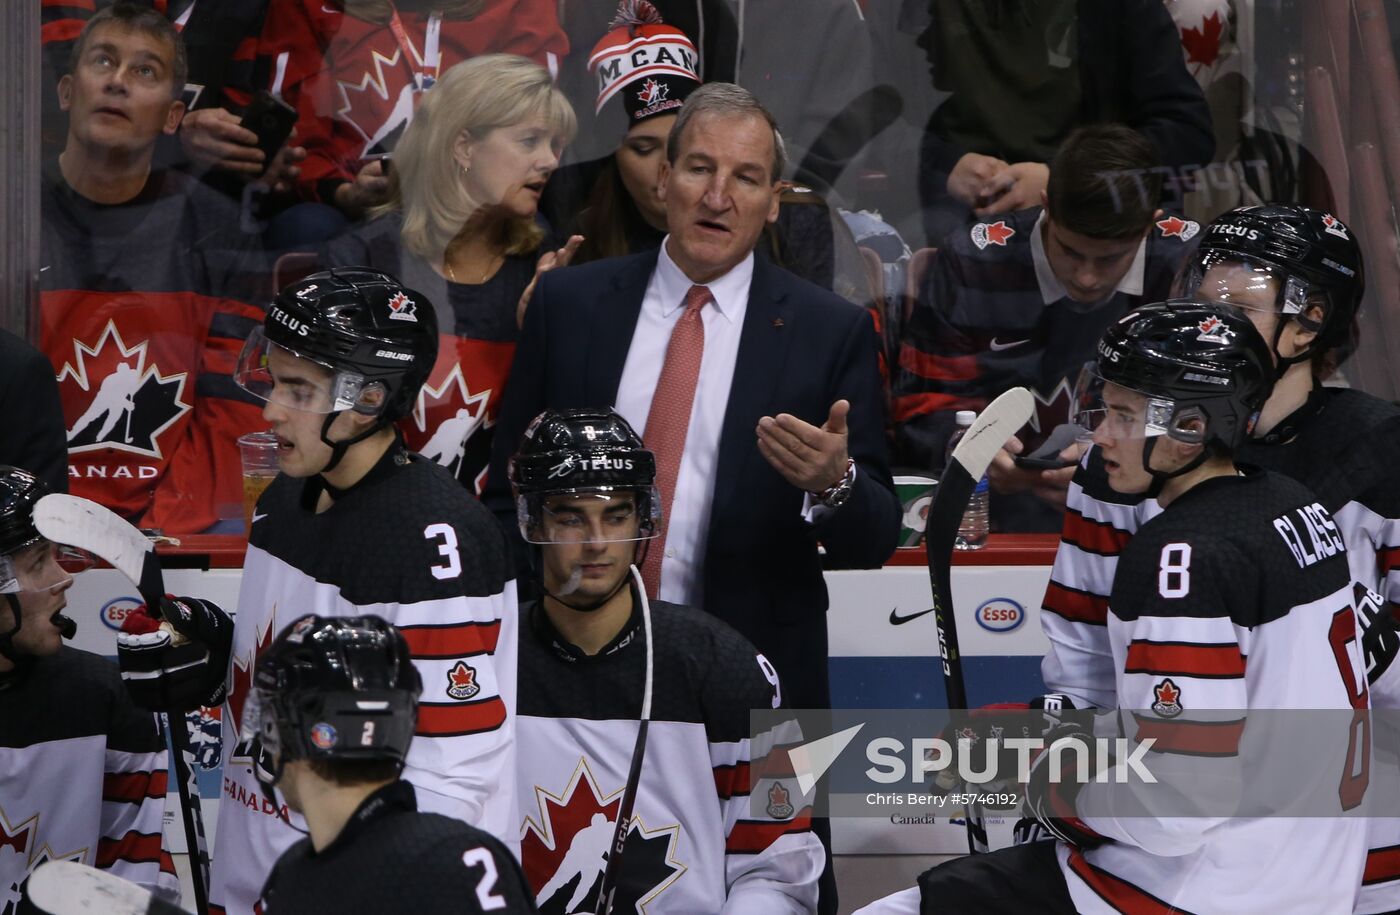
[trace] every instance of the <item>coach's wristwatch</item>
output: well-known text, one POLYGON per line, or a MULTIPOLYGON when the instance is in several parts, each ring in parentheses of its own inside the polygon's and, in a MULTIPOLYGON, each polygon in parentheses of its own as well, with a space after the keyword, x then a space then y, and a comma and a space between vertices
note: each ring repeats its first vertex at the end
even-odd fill
POLYGON ((852 491, 855 477, 855 463, 853 458, 848 458, 845 474, 837 483, 818 493, 810 493, 816 502, 830 508, 838 508, 848 500, 852 491))

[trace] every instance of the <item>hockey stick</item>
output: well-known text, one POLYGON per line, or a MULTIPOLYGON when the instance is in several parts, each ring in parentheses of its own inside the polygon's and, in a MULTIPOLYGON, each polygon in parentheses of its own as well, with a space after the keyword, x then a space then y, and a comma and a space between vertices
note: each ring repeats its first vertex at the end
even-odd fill
MULTIPOLYGON (((134 584, 152 616, 158 617, 164 593, 163 576, 153 544, 132 525, 106 508, 89 500, 65 494, 50 494, 40 499, 34 509, 34 525, 50 541, 84 549, 107 562, 134 584)), ((178 726, 172 723, 168 714, 162 712, 160 717, 171 744, 177 794, 181 808, 181 817, 191 864, 192 879, 198 915, 208 915, 209 863, 197 783, 186 757, 193 758, 189 743, 187 724, 182 713, 178 717, 178 726)))
MULTIPOLYGON (((939 481, 927 516, 926 533, 927 559, 948 708, 954 719, 966 714, 968 702, 952 597, 950 568, 958 529, 976 486, 1003 445, 1031 417, 1034 407, 1032 396, 1025 388, 1012 388, 998 397, 982 411, 955 448, 939 481)), ((970 852, 976 853, 988 851, 985 823, 979 806, 969 803, 965 809, 970 852)))
POLYGON ((61 861, 48 861, 36 869, 28 880, 26 895, 30 902, 49 915, 189 915, 183 909, 154 895, 144 888, 105 871, 75 862, 61 861))
POLYGON ((637 568, 634 564, 631 568, 641 602, 646 655, 645 664, 645 680, 641 715, 627 780, 619 806, 614 837, 598 894, 598 915, 611 915, 621 869, 626 840, 629 833, 642 767, 651 715, 653 684, 653 647, 650 608, 645 587, 637 568))

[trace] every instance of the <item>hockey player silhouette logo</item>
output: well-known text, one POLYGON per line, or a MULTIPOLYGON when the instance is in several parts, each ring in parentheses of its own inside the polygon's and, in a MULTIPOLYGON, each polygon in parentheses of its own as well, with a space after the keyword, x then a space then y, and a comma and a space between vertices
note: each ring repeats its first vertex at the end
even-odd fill
POLYGON ((28 873, 30 856, 37 824, 37 814, 14 824, 9 823, 4 809, 0 807, 0 915, 10 915, 15 912, 20 900, 20 889, 28 873))
POLYGON ((448 351, 449 368, 440 374, 443 363, 442 355, 429 380, 420 391, 410 423, 403 424, 407 445, 424 457, 442 466, 460 479, 465 465, 470 476, 483 475, 489 453, 489 438, 477 434, 492 425, 487 408, 493 390, 471 391, 461 363, 448 351), (473 473, 479 465, 479 474, 473 473))
POLYGON ((654 79, 647 79, 637 94, 638 100, 645 106, 653 105, 666 99, 669 93, 669 86, 654 79))
POLYGON ((1322 221, 1326 232, 1341 238, 1349 240, 1349 236, 1345 225, 1330 213, 1323 216, 1322 221))
MULTIPOLYGON (((597 892, 606 866, 622 792, 620 781, 617 790, 604 796, 599 790, 587 761, 581 760, 564 792, 559 797, 537 785, 535 791, 541 819, 527 818, 522 843, 522 864, 541 914, 552 915, 597 911, 597 892)), ((675 856, 680 838, 678 824, 649 829, 636 814, 626 837, 625 863, 612 910, 618 913, 641 913, 687 869, 675 856)), ((638 807, 644 804, 645 793, 638 797, 638 807)))
POLYGON ((476 670, 468 665, 463 661, 459 660, 455 666, 447 673, 449 685, 446 691, 450 697, 459 700, 467 700, 477 695, 480 691, 480 687, 476 680, 476 670))
MULTIPOLYGON (((337 79, 342 103, 336 114, 339 120, 349 125, 364 138, 363 156, 374 156, 392 152, 413 114, 419 87, 401 62, 402 52, 397 47, 389 57, 377 51, 371 51, 371 67, 361 74, 358 84, 337 79)), ((419 60, 415 69, 422 66, 419 60)))
POLYGON ((1156 700, 1151 707, 1156 714, 1164 718, 1174 718, 1182 714, 1183 708, 1180 702, 1180 690, 1171 678, 1166 678, 1154 688, 1154 695, 1156 700))
POLYGON ((163 375, 157 365, 147 362, 147 341, 129 345, 123 340, 113 320, 109 322, 91 345, 75 338, 73 359, 62 367, 57 377, 62 393, 66 416, 78 415, 66 432, 70 453, 115 449, 159 459, 163 457, 159 441, 160 435, 191 408, 183 399, 187 373, 163 375))
POLYGON ((390 311, 389 319, 417 322, 416 311, 416 305, 404 292, 399 292, 392 297, 387 304, 390 311))
POLYGON ((1215 342, 1223 345, 1228 344, 1235 335, 1233 331, 1226 327, 1220 318, 1212 316, 1202 320, 1198 325, 1199 331, 1198 340, 1208 342, 1215 342))

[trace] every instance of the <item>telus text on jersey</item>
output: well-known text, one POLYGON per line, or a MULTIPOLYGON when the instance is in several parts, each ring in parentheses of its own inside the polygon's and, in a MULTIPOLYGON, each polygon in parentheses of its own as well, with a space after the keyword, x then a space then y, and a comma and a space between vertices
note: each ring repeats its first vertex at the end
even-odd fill
POLYGON ((1273 525, 1283 539, 1300 567, 1306 568, 1320 560, 1344 552, 1344 544, 1334 522, 1325 508, 1317 502, 1274 519, 1273 525), (1300 529, 1307 532, 1306 540, 1300 533, 1300 529))

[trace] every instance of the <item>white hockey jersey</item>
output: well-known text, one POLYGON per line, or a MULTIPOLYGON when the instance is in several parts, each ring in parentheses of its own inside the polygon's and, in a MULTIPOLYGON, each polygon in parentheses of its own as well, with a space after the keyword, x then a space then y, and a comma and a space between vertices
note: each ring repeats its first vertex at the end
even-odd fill
POLYGON ((379 615, 402 629, 424 683, 417 729, 402 776, 415 786, 420 809, 458 818, 511 842, 514 823, 514 739, 516 600, 504 534, 492 515, 440 466, 393 448, 383 461, 325 512, 317 514, 301 505, 308 482, 279 475, 258 503, 244 568, 231 662, 231 685, 223 714, 229 730, 223 746, 223 785, 211 880, 211 904, 229 915, 250 915, 276 859, 302 835, 282 818, 305 828, 299 816, 265 802, 253 773, 248 747, 236 740, 256 658, 286 624, 308 612, 328 616, 379 615))
MULTIPOLYGON (((675 913, 743 913, 778 915, 814 912, 825 851, 811 829, 811 808, 803 801, 784 750, 750 746, 748 710, 774 708, 778 674, 745 639, 716 618, 690 608, 653 600, 654 688, 653 713, 614 912, 632 915, 675 913)), ((596 911, 597 896, 636 739, 644 679, 645 651, 639 612, 609 646, 590 657, 565 642, 536 603, 522 608, 520 657, 521 689, 518 725, 519 831, 525 875, 544 915, 596 911)))
MULTIPOLYGON (((1305 484, 1332 514, 1344 537, 1353 581, 1381 595, 1379 601, 1360 592, 1355 600, 1373 708, 1400 709, 1400 665, 1393 664, 1400 647, 1393 616, 1400 607, 1400 478, 1393 473, 1394 456, 1400 453, 1400 408, 1359 391, 1318 387, 1305 405, 1263 438, 1248 441, 1240 448, 1236 459, 1285 474, 1305 484)), ((1064 528, 1042 607, 1041 622, 1051 647, 1041 665, 1047 689, 1069 695, 1081 706, 1111 707, 1114 674, 1105 626, 1107 603, 1119 556, 1137 529, 1161 511, 1156 501, 1113 493, 1107 485, 1097 447, 1086 454, 1068 494, 1064 528)), ((1380 913, 1400 910, 1400 819, 1375 817, 1368 820, 1370 852, 1357 913, 1380 913)), ((1400 747, 1374 746, 1377 756, 1400 757, 1400 747)))
POLYGON ((178 900, 180 892, 172 861, 164 845, 162 830, 167 788, 167 750, 154 715, 134 708, 111 661, 64 645, 55 656, 35 659, 29 669, 0 682, 0 915, 10 915, 19 907, 21 886, 34 868, 49 860, 73 861, 107 870, 169 900, 178 900))
MULTIPOLYGON (((1278 724, 1258 720, 1265 709, 1365 711, 1368 699, 1343 540, 1326 511, 1301 484, 1277 474, 1255 471, 1243 475, 1212 478, 1192 488, 1138 532, 1121 554, 1104 626, 1115 672, 1115 704, 1139 737, 1156 739, 1146 763, 1160 779, 1172 771, 1189 772, 1192 780, 1163 817, 1125 815, 1120 786, 1095 782, 1082 788, 1076 810, 1086 826, 1112 841, 1088 850, 1060 844, 1060 864, 1077 909, 1084 913, 1208 912, 1350 914, 1366 860, 1366 725, 1351 734, 1355 745, 1318 738, 1307 747, 1283 743, 1278 724), (1203 808, 1193 817, 1180 805, 1207 796, 1207 783, 1242 786, 1253 776, 1249 760, 1287 758, 1291 752, 1310 799, 1327 805, 1325 814, 1302 820, 1234 814, 1224 806, 1203 808), (1229 712, 1206 722, 1193 713, 1209 710, 1229 712)), ((1340 734, 1348 734, 1351 715, 1342 713, 1340 734)))

